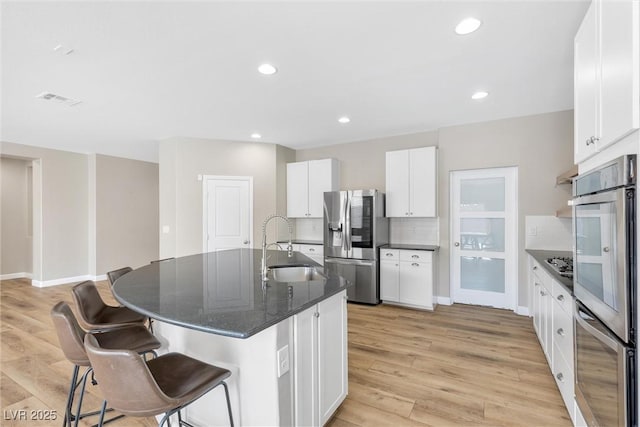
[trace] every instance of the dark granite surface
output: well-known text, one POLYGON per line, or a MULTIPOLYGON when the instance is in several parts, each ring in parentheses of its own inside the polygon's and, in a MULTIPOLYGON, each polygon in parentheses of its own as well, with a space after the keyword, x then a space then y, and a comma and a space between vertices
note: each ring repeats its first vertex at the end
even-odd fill
POLYGON ((531 250, 527 249, 526 252, 530 254, 555 280, 559 282, 573 295, 573 280, 569 278, 562 276, 547 264, 545 260, 549 258, 558 257, 564 257, 573 258, 573 255, 571 251, 563 251, 541 250, 531 250))
POLYGON ((416 250, 435 251, 439 249, 439 246, 435 245, 430 245, 408 244, 402 244, 391 243, 380 246, 380 249, 385 249, 385 248, 389 249, 412 250, 416 250))
MULTIPOLYGON (((182 257, 144 266, 123 276, 115 282, 113 289, 116 299, 124 305, 138 312, 161 321, 211 333, 238 338, 247 338, 345 289, 349 284, 343 277, 329 276, 322 280, 284 283, 270 281, 264 290, 260 276, 261 250, 247 249, 234 249, 182 257)), ((316 266, 321 272, 323 268, 301 253, 295 252, 292 258, 288 258, 286 252, 269 249, 267 265, 304 264, 316 266)))

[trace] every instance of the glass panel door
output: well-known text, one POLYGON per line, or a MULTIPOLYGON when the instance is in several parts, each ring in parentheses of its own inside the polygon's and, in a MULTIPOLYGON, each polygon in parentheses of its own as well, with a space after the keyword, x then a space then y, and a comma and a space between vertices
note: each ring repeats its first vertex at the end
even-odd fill
POLYGON ((452 172, 451 201, 452 239, 451 252, 452 256, 451 269, 452 297, 455 302, 478 304, 506 308, 515 308, 515 287, 516 281, 513 277, 515 270, 515 242, 515 182, 518 171, 514 168, 493 169, 452 172))

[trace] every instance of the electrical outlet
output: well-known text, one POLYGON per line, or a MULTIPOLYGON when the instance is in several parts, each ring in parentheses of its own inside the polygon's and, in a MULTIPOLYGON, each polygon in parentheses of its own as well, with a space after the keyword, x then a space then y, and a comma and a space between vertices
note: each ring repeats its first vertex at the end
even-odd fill
POLYGON ((289 371, 290 366, 289 363, 289 352, 288 345, 286 345, 277 351, 277 364, 278 362, 277 373, 278 377, 280 377, 289 371))

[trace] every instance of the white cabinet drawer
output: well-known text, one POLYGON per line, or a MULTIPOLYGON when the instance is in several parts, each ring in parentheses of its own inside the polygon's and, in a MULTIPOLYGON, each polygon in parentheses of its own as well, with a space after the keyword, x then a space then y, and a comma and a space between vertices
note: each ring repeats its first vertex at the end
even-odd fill
POLYGON ((433 252, 429 251, 424 251, 416 250, 418 251, 408 250, 401 250, 399 255, 400 257, 400 261, 406 262, 427 263, 432 263, 432 258, 433 252))
MULTIPOLYGON (((574 402, 574 384, 573 371, 569 366, 566 360, 559 354, 560 350, 557 346, 554 346, 554 350, 553 367, 552 371, 557 385, 567 408, 573 408, 574 402)), ((567 409, 571 416, 573 416, 571 409, 567 409)))
POLYGON ((573 373, 573 357, 574 353, 573 346, 573 320, 572 316, 568 314, 556 303, 553 304, 553 340, 556 346, 554 357, 556 357, 558 350, 562 355, 573 373))
POLYGON ((561 284, 554 280, 552 282, 552 290, 551 288, 552 295, 558 306, 560 306, 567 314, 572 315, 573 305, 573 300, 571 295, 561 284))
POLYGON ((380 252, 380 260, 399 260, 399 253, 400 251, 396 249, 381 249, 380 252))

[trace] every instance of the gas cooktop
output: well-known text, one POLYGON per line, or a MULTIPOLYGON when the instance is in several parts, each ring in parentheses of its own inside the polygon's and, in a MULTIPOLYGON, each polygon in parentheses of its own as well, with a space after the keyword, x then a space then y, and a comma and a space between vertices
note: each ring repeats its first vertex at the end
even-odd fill
POLYGON ((548 265, 560 275, 569 278, 573 278, 573 259, 568 257, 555 257, 553 258, 547 258, 546 261, 548 265))

